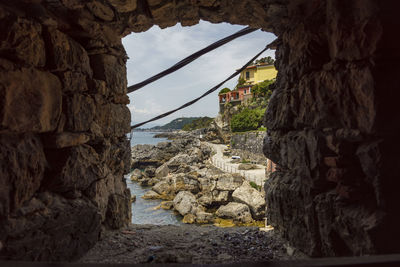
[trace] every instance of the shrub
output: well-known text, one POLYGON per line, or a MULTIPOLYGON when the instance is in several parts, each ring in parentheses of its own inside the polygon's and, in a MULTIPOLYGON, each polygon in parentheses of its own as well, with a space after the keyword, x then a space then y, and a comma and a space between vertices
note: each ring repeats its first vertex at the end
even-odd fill
POLYGON ((246 131, 257 130, 262 124, 263 117, 265 112, 265 108, 258 108, 254 109, 244 108, 242 111, 237 114, 233 115, 231 121, 231 128, 232 132, 241 132, 246 131))
POLYGON ((258 185, 254 182, 251 181, 249 182, 250 186, 259 191, 261 190, 261 186, 258 185))
POLYGON ((236 89, 240 86, 244 85, 246 82, 246 80, 242 77, 239 76, 237 85, 235 86, 235 90, 236 89))
POLYGON ((255 97, 264 97, 267 99, 271 98, 272 92, 271 88, 272 89, 275 82, 275 79, 271 79, 273 80, 266 80, 253 86, 252 87, 252 92, 255 97))

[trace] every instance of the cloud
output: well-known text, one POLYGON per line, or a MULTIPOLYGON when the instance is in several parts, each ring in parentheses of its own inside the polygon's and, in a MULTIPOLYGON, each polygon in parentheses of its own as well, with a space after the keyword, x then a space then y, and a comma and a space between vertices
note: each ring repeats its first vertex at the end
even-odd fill
MULTIPOLYGON (((138 122, 145 120, 179 106, 202 94, 226 78, 243 65, 259 51, 276 38, 273 34, 257 31, 233 41, 205 55, 178 71, 131 94, 130 95, 131 103, 129 107, 132 114, 132 121, 138 122)), ((173 27, 162 30, 156 26, 143 33, 134 33, 124 38, 123 43, 129 57, 127 64, 128 81, 129 85, 139 82, 173 65, 185 57, 224 37, 229 35, 243 28, 243 26, 231 25, 226 23, 216 24, 202 21, 197 25, 190 27, 181 27, 179 24, 173 27)), ((182 116, 216 116, 219 108, 217 98, 217 91, 193 105, 157 122, 162 125, 175 118, 182 116)), ((222 86, 231 88, 236 85, 237 77, 222 86)), ((268 51, 261 56, 274 56, 274 51, 268 51)))

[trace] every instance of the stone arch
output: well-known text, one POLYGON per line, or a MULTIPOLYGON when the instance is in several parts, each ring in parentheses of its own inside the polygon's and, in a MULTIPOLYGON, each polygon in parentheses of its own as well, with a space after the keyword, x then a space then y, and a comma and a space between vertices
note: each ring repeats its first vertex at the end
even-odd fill
POLYGON ((124 135, 129 131, 130 115, 126 105, 129 101, 126 95, 126 55, 120 39, 131 32, 144 31, 155 24, 165 28, 178 22, 190 26, 202 19, 212 22, 227 22, 258 27, 278 34, 277 51, 278 84, 267 112, 268 135, 263 152, 281 166, 267 183, 268 221, 294 245, 310 255, 368 254, 398 252, 395 241, 400 235, 396 213, 399 159, 396 153, 399 147, 395 92, 397 88, 394 78, 398 70, 398 42, 389 37, 398 24, 395 2, 372 0, 358 1, 320 0, 267 0, 187 0, 183 1, 137 0, 25 0, 0 4, 0 223, 0 254, 2 258, 33 260, 64 260, 78 257, 96 242, 102 227, 113 229, 127 225, 130 215, 129 198, 123 176, 129 169, 129 145, 124 135))

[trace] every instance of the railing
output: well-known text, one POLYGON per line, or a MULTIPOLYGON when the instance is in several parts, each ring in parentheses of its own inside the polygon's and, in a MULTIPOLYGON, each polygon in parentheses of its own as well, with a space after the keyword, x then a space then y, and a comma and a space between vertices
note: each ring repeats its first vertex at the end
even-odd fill
POLYGON ((264 176, 247 173, 245 170, 239 170, 237 166, 229 165, 222 161, 216 160, 215 158, 211 158, 211 163, 217 168, 225 172, 232 173, 237 173, 244 177, 247 181, 253 182, 259 186, 263 187, 266 177, 264 176))

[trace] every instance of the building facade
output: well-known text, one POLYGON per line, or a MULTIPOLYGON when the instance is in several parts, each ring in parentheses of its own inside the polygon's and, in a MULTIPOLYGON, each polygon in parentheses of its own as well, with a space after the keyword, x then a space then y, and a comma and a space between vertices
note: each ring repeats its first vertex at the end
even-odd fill
POLYGON ((243 79, 245 81, 243 85, 238 86, 235 90, 220 94, 219 95, 220 112, 223 113, 226 103, 230 103, 232 105, 238 105, 253 98, 252 90, 252 86, 258 83, 262 82, 266 80, 270 80, 275 78, 277 74, 277 70, 275 69, 274 65, 262 64, 258 64, 249 66, 244 70, 240 73, 239 79, 243 79))

